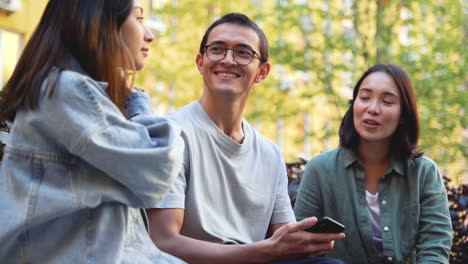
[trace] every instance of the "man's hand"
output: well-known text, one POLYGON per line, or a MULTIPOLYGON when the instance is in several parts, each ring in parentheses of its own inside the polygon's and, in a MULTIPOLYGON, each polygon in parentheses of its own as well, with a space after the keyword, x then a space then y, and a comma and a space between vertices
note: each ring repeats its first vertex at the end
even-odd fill
POLYGON ((311 217, 296 223, 289 223, 276 230, 271 237, 263 242, 267 243, 266 248, 269 252, 270 256, 275 260, 314 257, 322 255, 333 248, 334 242, 336 240, 343 239, 346 235, 343 233, 334 234, 316 233, 302 231, 313 226, 317 223, 317 217, 311 217))
POLYGON ((180 234, 181 227, 184 219, 184 209, 151 209, 147 210, 150 222, 151 238, 160 249, 180 258, 190 263, 224 263, 228 264, 249 263, 268 263, 281 260, 314 257, 321 255, 332 249, 334 240, 341 239, 345 237, 344 233, 336 234, 325 234, 313 233, 302 231, 316 224, 317 220, 315 217, 308 218, 296 223, 282 224, 278 224, 272 236, 268 239, 250 244, 234 245, 225 245, 194 239, 180 234))

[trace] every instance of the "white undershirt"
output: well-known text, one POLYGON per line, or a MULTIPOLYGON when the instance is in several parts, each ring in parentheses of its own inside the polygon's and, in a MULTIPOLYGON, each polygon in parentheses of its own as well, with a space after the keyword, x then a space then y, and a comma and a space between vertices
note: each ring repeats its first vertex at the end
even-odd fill
POLYGON ((378 191, 376 194, 372 194, 366 190, 366 196, 367 208, 372 224, 372 226, 373 240, 376 247, 379 255, 382 255, 382 239, 380 225, 380 211, 378 197, 378 191))

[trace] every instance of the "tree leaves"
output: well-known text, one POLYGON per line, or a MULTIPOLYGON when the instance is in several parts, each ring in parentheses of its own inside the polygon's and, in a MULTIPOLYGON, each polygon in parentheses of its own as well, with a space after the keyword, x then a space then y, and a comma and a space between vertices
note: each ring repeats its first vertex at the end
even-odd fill
POLYGON ((467 72, 466 68, 468 27, 463 27, 463 7, 459 0, 436 1, 338 0, 299 1, 293 0, 260 1, 256 0, 228 1, 200 0, 196 1, 168 1, 159 9, 154 11, 162 17, 168 28, 152 45, 156 55, 151 58, 138 80, 151 94, 161 109, 178 108, 199 97, 202 90, 202 81, 194 62, 203 33, 213 20, 228 12, 242 12, 255 19, 269 38, 272 69, 269 77, 263 82, 254 86, 245 116, 260 129, 262 133, 274 141, 281 137, 284 146, 283 153, 288 161, 294 159, 300 154, 310 157, 337 146, 339 123, 347 108, 353 86, 362 73, 369 67, 378 62, 399 64, 407 71, 414 85, 418 99, 421 127, 420 145, 458 185, 461 180, 461 176, 468 173, 466 164, 467 124, 467 72), (308 127, 304 127, 304 114, 311 117, 308 127), (155 82, 164 89, 156 88, 155 82))

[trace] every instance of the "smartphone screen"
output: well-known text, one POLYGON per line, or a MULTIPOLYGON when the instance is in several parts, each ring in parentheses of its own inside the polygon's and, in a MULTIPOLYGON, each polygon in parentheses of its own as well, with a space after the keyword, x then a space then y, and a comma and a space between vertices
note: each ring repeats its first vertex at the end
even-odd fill
POLYGON ((318 221, 315 226, 305 230, 305 231, 317 233, 340 233, 344 231, 345 230, 345 226, 333 219, 325 216, 318 221))

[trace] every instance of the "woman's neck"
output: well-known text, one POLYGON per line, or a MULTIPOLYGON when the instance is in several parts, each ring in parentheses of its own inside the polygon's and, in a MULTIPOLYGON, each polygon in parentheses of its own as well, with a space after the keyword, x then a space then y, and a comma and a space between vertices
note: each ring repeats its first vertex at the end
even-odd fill
POLYGON ((364 166, 366 175, 365 176, 366 188, 370 193, 374 194, 378 192, 378 181, 384 174, 388 169, 390 165, 390 143, 378 143, 360 142, 357 153, 360 161, 364 166))
POLYGON ((390 142, 383 143, 379 142, 380 143, 363 142, 361 141, 358 147, 357 152, 359 159, 361 163, 375 166, 381 164, 388 164, 390 160, 390 142))

